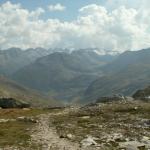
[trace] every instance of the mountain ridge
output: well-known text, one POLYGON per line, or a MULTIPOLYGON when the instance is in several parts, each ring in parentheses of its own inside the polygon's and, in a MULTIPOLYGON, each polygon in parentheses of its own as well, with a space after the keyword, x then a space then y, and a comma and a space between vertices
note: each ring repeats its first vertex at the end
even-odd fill
MULTIPOLYGON (((71 53, 60 52, 56 52, 38 59, 36 61, 21 69, 14 74, 12 79, 28 87, 46 92, 51 93, 50 91, 53 91, 55 93, 60 93, 57 95, 64 95, 64 96, 72 99, 72 95, 77 94, 74 95, 78 95, 77 93, 84 90, 94 79, 98 78, 102 74, 101 70, 98 70, 99 67, 111 61, 107 57, 111 58, 111 56, 101 56, 95 53, 96 52, 91 52, 85 51, 87 52, 79 51, 75 51, 71 53), (66 95, 70 95, 71 96, 66 96, 66 95), (70 93, 67 92, 70 91, 70 93)), ((60 98, 63 96, 56 96, 56 98, 60 98)), ((112 56, 113 60, 114 56, 112 56)))
POLYGON ((104 76, 99 78, 92 82, 85 92, 85 97, 83 97, 87 100, 91 100, 96 99, 102 96, 109 96, 115 94, 132 95, 137 89, 142 88, 149 85, 150 83, 150 49, 143 49, 145 50, 130 52, 126 52, 122 54, 117 58, 110 64, 107 64, 103 70, 107 75, 104 76))

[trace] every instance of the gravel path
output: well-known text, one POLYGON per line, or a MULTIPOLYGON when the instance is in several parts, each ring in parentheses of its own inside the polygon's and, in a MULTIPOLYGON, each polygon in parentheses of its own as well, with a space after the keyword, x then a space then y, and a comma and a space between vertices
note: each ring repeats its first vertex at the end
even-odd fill
MULTIPOLYGON (((32 136, 32 141, 39 144, 40 146, 41 144, 42 150, 81 150, 79 144, 68 141, 67 139, 61 138, 58 136, 55 128, 51 126, 50 121, 50 116, 53 114, 44 114, 40 115, 39 119, 39 123, 37 125, 33 130, 34 130, 31 136, 32 136)), ((56 114, 54 115, 58 115, 60 114, 56 114)))

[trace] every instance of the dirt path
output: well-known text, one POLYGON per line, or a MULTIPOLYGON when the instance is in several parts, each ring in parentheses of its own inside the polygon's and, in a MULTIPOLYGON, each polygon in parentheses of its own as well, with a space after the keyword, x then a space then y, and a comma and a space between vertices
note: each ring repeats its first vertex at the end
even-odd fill
MULTIPOLYGON (((41 144, 42 150, 80 150, 79 144, 75 143, 73 143, 69 141, 66 139, 61 138, 57 135, 56 130, 55 128, 51 126, 50 119, 50 118, 52 114, 41 114, 39 118, 39 122, 34 129, 34 130, 31 136, 32 136, 32 141, 39 144, 40 146, 41 144)), ((56 114, 54 115, 58 115, 60 114, 56 114)))

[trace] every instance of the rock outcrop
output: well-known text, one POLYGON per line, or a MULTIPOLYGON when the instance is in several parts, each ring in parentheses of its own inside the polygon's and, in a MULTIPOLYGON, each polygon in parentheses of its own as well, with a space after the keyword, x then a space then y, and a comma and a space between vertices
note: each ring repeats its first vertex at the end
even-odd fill
POLYGON ((20 101, 13 98, 0 98, 0 107, 3 108, 26 108, 30 107, 30 104, 23 102, 25 101, 20 101))
POLYGON ((147 88, 140 90, 139 90, 133 94, 133 98, 135 99, 144 100, 150 100, 150 86, 147 87, 147 88))

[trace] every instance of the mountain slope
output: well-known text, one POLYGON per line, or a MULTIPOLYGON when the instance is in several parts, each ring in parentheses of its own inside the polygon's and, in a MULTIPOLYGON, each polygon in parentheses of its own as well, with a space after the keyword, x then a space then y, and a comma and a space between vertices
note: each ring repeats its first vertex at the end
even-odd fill
POLYGON ((149 64, 150 62, 149 57, 150 59, 150 48, 146 49, 145 49, 137 51, 127 51, 119 55, 119 57, 118 57, 111 62, 107 64, 102 68, 105 73, 113 73, 120 72, 125 69, 129 66, 135 64, 141 63, 142 62, 144 64, 149 64))
POLYGON ((94 81, 87 89, 85 93, 84 98, 87 100, 93 100, 98 98, 99 97, 104 96, 108 96, 114 94, 118 94, 130 95, 134 93, 137 89, 142 88, 149 85, 150 83, 150 49, 146 49, 144 50, 132 52, 126 52, 122 54, 113 62, 109 65, 107 65, 105 69, 105 74, 106 72, 107 76, 101 77, 94 81))
POLYGON ((17 100, 26 102, 30 104, 32 105, 30 106, 39 106, 50 105, 54 105, 58 103, 45 96, 41 94, 36 92, 36 91, 26 88, 18 84, 11 80, 9 80, 9 79, 2 76, 0 76, 0 97, 5 98, 13 98, 17 100))

